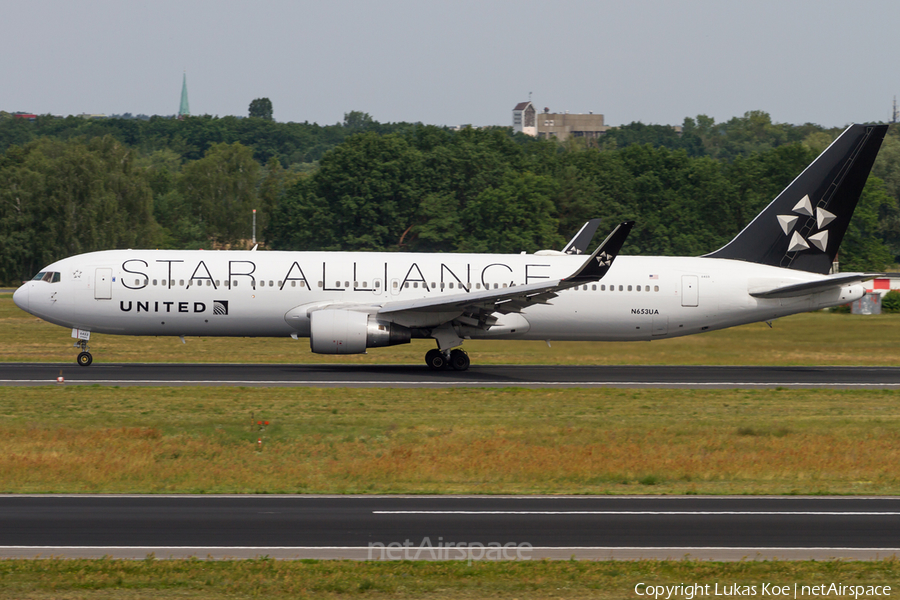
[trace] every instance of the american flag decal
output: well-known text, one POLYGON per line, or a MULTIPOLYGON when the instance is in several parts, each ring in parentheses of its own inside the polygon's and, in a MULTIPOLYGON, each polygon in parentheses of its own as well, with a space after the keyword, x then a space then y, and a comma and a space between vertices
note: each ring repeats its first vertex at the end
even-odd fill
POLYGON ((651 274, 650 276, 649 274, 649 279, 659 279, 659 278, 658 274, 651 274))

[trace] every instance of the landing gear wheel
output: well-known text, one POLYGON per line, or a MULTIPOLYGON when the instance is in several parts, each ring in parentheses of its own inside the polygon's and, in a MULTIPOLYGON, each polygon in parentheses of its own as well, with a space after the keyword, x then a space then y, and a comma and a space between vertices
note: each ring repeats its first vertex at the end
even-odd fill
POLYGON ((430 369, 437 370, 444 369, 447 365, 447 360, 442 352, 437 349, 432 349, 426 353, 425 360, 430 369))
POLYGON ((457 371, 464 371, 468 369, 470 365, 470 360, 466 353, 462 350, 457 349, 450 352, 450 366, 457 371))
POLYGON ((89 352, 83 351, 78 354, 77 359, 77 363, 79 366, 86 367, 92 365, 92 356, 89 352))

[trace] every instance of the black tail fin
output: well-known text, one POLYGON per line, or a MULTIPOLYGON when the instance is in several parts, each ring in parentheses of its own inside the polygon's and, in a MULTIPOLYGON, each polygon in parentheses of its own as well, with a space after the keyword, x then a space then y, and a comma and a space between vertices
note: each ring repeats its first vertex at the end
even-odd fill
POLYGON ((734 259, 824 274, 829 272, 887 130, 888 125, 864 125, 856 124, 849 127, 748 225, 729 243, 706 257, 734 259))

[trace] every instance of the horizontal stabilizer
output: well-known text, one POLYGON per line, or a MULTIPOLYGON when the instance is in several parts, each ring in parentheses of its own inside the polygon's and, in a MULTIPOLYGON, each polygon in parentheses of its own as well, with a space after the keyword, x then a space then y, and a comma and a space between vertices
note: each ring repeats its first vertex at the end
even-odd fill
POLYGON ((779 287, 767 290, 750 292, 753 297, 769 299, 798 297, 817 293, 872 279, 882 274, 876 274, 855 273, 837 275, 813 281, 779 287))

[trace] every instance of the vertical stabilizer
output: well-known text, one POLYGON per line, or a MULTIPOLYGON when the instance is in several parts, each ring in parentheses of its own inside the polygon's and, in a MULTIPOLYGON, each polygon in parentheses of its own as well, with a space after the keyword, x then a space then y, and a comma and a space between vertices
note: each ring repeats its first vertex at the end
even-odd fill
POLYGON ((849 127, 748 225, 729 243, 706 257, 732 259, 825 274, 829 272, 887 130, 888 125, 864 125, 856 124, 849 127))

